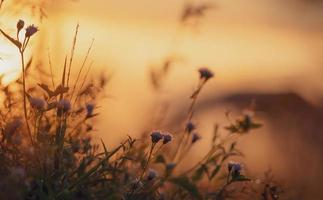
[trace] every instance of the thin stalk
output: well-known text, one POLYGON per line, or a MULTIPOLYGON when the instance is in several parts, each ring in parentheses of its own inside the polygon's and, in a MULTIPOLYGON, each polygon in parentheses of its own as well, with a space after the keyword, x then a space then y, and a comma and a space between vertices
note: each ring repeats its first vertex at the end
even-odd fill
MULTIPOLYGON (((192 100, 188 111, 188 116, 187 123, 188 123, 192 120, 194 112, 194 108, 196 104, 199 94, 206 82, 206 80, 201 80, 197 88, 193 93, 191 97, 192 100)), ((177 158, 181 152, 184 144, 188 142, 189 136, 189 132, 188 134, 185 130, 180 141, 180 143, 177 148, 175 152, 174 159, 173 157, 173 162, 176 161, 177 158)))
POLYGON ((132 197, 135 191, 136 187, 138 184, 142 179, 149 164, 151 157, 153 153, 154 148, 156 144, 157 143, 152 143, 149 153, 147 160, 147 162, 145 164, 143 168, 143 170, 139 178, 136 182, 132 189, 132 190, 129 196, 129 200, 131 200, 132 197))
POLYGON ((29 124, 27 113, 26 96, 26 91, 25 74, 25 67, 24 58, 24 54, 22 50, 20 50, 21 62, 22 70, 22 74, 23 90, 23 103, 24 115, 26 123, 27 129, 30 139, 32 145, 34 146, 34 142, 32 136, 29 124))
POLYGON ((48 56, 49 66, 50 70, 51 78, 53 89, 55 89, 55 85, 53 71, 51 59, 50 52, 49 48, 48 50, 48 56))
POLYGON ((94 39, 92 39, 92 41, 84 59, 80 69, 77 75, 77 77, 73 87, 70 99, 72 100, 74 93, 78 83, 79 79, 84 67, 90 53, 94 42, 94 39))

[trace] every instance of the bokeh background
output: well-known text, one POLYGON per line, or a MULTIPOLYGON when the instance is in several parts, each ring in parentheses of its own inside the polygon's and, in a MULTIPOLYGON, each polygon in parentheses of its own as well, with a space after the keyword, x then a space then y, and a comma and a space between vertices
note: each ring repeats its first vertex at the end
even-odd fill
MULTIPOLYGON (((196 158, 202 156, 211 134, 214 123, 224 125, 228 123, 224 113, 229 110, 237 114, 254 101, 256 105, 258 119, 263 123, 264 127, 241 139, 239 146, 245 154, 246 169, 259 176, 268 169, 272 169, 275 175, 287 187, 286 192, 300 199, 323 199, 321 192, 323 140, 322 132, 323 108, 322 83, 323 67, 323 0, 233 0, 188 1, 180 0, 81 0, 77 1, 59 0, 5 0, 0 11, 0 27, 14 33, 16 21, 21 18, 30 23, 35 23, 41 29, 37 39, 33 40, 29 57, 38 55, 34 62, 48 71, 48 54, 51 57, 57 81, 61 72, 65 55, 69 54, 76 24, 81 24, 77 41, 73 73, 74 77, 94 37, 95 40, 88 64, 93 63, 91 74, 94 80, 103 72, 109 74, 111 78, 105 97, 99 104, 100 115, 95 128, 95 138, 103 138, 108 145, 113 146, 127 135, 138 136, 144 131, 154 128, 165 129, 176 132, 175 126, 180 122, 189 104, 189 96, 198 82, 196 70, 202 66, 207 66, 215 72, 216 78, 208 84, 201 96, 195 117, 204 140, 190 152, 196 158), (187 3, 197 4, 206 3, 212 7, 196 23, 183 27, 179 23, 183 9, 187 3), (163 85, 158 90, 152 87, 150 73, 152 69, 160 68, 165 60, 171 56, 175 61, 163 80, 163 85), (164 119, 157 127, 153 127, 157 119, 164 119)), ((10 82, 19 76, 20 70, 16 49, 0 37, 0 72, 4 77, 4 82, 10 82)))

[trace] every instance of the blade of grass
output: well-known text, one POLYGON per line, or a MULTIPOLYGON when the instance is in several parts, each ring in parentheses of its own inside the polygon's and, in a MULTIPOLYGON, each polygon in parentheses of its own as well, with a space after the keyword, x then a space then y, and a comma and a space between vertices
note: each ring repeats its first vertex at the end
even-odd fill
POLYGON ((71 95, 71 100, 72 100, 76 87, 78 83, 79 79, 84 67, 89 55, 93 45, 94 41, 94 39, 92 39, 92 41, 89 47, 85 57, 82 64, 77 76, 76 81, 75 81, 71 95))
POLYGON ((53 71, 51 59, 50 53, 50 49, 48 47, 48 58, 50 71, 52 84, 53 88, 54 91, 55 89, 55 85, 53 71))
POLYGON ((69 63, 68 73, 67 80, 67 86, 69 86, 70 72, 71 72, 72 64, 74 56, 75 48, 77 40, 77 38, 79 27, 79 23, 77 23, 74 36, 73 40, 73 44, 72 45, 70 58, 69 63))
MULTIPOLYGON (((82 82, 82 83, 78 91, 82 91, 83 88, 87 79, 89 73, 92 67, 93 63, 94 62, 91 62, 88 68, 88 70, 87 70, 82 82)), ((74 101, 73 105, 76 103, 79 97, 79 95, 77 95, 74 101)))

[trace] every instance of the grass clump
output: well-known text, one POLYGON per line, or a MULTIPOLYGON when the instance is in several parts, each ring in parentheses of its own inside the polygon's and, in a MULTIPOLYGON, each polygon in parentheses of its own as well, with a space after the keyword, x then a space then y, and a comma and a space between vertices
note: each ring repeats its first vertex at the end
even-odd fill
MULTIPOLYGON (((110 199, 139 200, 186 199, 246 199, 253 195, 265 199, 278 198, 279 190, 266 181, 260 181, 257 185, 261 185, 263 190, 256 191, 253 187, 256 181, 246 175, 241 164, 229 160, 243 155, 236 147, 236 138, 262 126, 253 120, 252 116, 246 114, 227 126, 227 132, 224 137, 219 137, 219 125, 215 126, 210 149, 200 161, 188 168, 182 165, 183 160, 191 148, 202 139, 193 120, 195 106, 199 96, 205 86, 214 77, 214 73, 207 68, 199 68, 199 84, 191 96, 191 104, 188 111, 186 124, 179 133, 169 133, 165 131, 156 130, 143 134, 141 138, 135 139, 129 136, 115 148, 107 148, 103 141, 99 144, 93 143, 91 133, 93 126, 91 119, 97 116, 96 104, 107 83, 107 78, 103 77, 96 81, 87 81, 88 71, 84 74, 83 81, 79 83, 84 66, 83 64, 73 85, 70 78, 78 27, 77 25, 70 58, 65 57, 60 84, 56 86, 51 76, 52 87, 44 83, 32 86, 26 84, 27 74, 30 64, 25 65, 24 53, 27 49, 29 41, 39 30, 33 25, 26 27, 24 38, 19 39, 19 33, 24 27, 24 23, 21 19, 17 24, 17 38, 12 37, 4 31, 0 30, 3 35, 18 49, 21 58, 22 76, 14 82, 5 86, 1 84, 1 91, 4 97, 0 113, 0 126, 1 130, 0 141, 0 196, 9 199, 74 200, 110 199)), ((83 63, 85 62, 92 46, 91 45, 83 63)))

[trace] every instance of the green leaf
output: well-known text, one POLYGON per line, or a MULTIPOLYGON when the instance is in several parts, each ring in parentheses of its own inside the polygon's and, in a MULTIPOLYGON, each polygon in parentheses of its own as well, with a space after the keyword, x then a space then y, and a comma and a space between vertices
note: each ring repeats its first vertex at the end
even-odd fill
POLYGON ((211 174, 210 179, 211 180, 218 174, 221 168, 221 165, 217 165, 214 169, 211 174))
POLYGON ((238 175, 232 176, 232 182, 245 181, 249 181, 252 180, 243 175, 239 174, 238 175))
POLYGON ((207 172, 208 170, 208 169, 206 165, 201 165, 195 172, 193 176, 192 177, 193 182, 196 182, 202 179, 203 177, 204 172, 207 172))
POLYGON ((182 177, 177 177, 169 180, 172 182, 172 183, 177 185, 184 189, 191 194, 191 195, 197 199, 202 199, 202 197, 198 189, 195 184, 191 183, 191 182, 188 177, 184 176, 180 176, 182 177))

